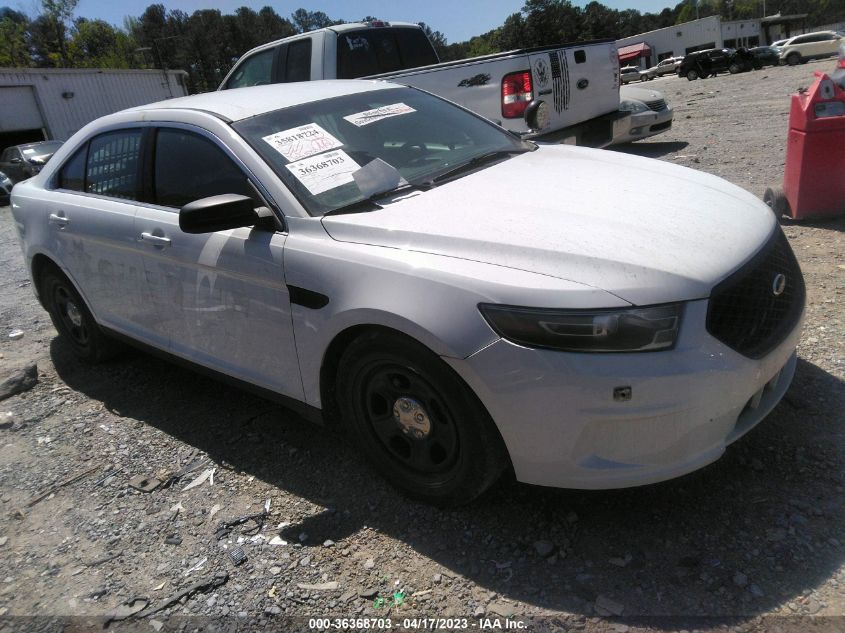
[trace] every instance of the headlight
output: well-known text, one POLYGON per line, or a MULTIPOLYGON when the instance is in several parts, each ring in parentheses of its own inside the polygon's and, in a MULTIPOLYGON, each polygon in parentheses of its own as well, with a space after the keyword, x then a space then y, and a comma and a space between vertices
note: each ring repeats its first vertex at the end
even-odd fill
POLYGON ((642 102, 634 100, 623 100, 620 104, 620 110, 634 113, 643 112, 648 112, 649 108, 642 102))
POLYGON ((574 352, 633 352, 667 350, 674 346, 678 333, 683 310, 683 303, 638 308, 579 310, 564 310, 507 306, 490 304, 479 304, 479 310, 490 325, 500 336, 512 342, 529 347, 553 349, 574 352))

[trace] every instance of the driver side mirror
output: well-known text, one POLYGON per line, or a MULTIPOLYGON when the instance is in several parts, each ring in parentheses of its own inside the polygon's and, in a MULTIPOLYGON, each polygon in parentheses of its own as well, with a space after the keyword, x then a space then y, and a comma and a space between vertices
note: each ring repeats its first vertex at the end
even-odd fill
POLYGON ((18 157, 12 157, 10 161, 11 164, 18 164, 22 162, 22 160, 18 157))
POLYGON ((237 194, 223 194, 204 198, 188 203, 179 210, 179 226, 183 232, 191 234, 200 234, 264 224, 264 218, 269 216, 272 222, 272 213, 261 213, 254 208, 255 202, 249 197, 237 194))

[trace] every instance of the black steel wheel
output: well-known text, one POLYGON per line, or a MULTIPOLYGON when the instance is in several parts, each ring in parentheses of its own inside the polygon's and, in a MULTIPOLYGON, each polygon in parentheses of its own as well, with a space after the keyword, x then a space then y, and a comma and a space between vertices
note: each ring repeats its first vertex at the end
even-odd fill
POLYGON ((475 396, 456 374, 435 355, 423 346, 400 335, 375 330, 355 340, 342 355, 338 367, 336 391, 345 427, 364 453, 389 482, 409 495, 438 505, 453 506, 469 502, 487 489, 509 464, 505 447, 491 419, 475 396))
POLYGON ((119 349, 119 344, 105 335, 99 327, 76 289, 63 273, 53 266, 48 266, 41 274, 39 285, 39 293, 57 331, 70 345, 75 355, 82 360, 91 363, 97 363, 112 357, 119 349))

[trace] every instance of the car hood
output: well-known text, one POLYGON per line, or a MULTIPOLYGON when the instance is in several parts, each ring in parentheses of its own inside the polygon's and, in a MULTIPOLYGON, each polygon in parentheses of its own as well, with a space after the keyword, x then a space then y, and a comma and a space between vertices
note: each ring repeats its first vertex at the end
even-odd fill
POLYGON ((504 266, 569 280, 604 290, 636 305, 643 305, 708 297, 713 286, 747 261, 765 243, 776 227, 774 215, 759 199, 720 178, 660 161, 613 152, 559 145, 540 147, 537 151, 520 155, 424 192, 396 196, 376 211, 323 217, 324 228, 334 240, 428 253, 504 266))
POLYGON ((653 100, 664 99, 664 94, 658 91, 646 88, 643 88, 627 85, 620 87, 620 99, 632 99, 644 102, 655 101, 653 100))

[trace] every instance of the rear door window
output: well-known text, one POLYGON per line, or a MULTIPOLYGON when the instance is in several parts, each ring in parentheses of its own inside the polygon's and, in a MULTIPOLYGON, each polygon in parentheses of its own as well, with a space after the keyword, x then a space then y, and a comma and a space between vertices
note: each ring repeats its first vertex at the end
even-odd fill
POLYGON ((395 71, 437 63, 437 57, 429 41, 421 30, 410 28, 391 28, 377 29, 349 31, 338 34, 338 49, 337 74, 338 78, 349 79, 395 71))
POLYGON ((88 144, 83 145, 63 166, 59 173, 59 188, 81 192, 85 190, 84 184, 85 180, 85 172, 88 144))
POLYGON ((85 192, 107 196, 134 200, 138 200, 139 176, 142 130, 138 128, 111 132, 95 137, 90 141, 85 178, 85 192))
POLYGON ((306 38, 292 43, 288 45, 285 63, 285 82, 290 82, 309 81, 311 77, 311 56, 312 42, 310 38, 306 38))

